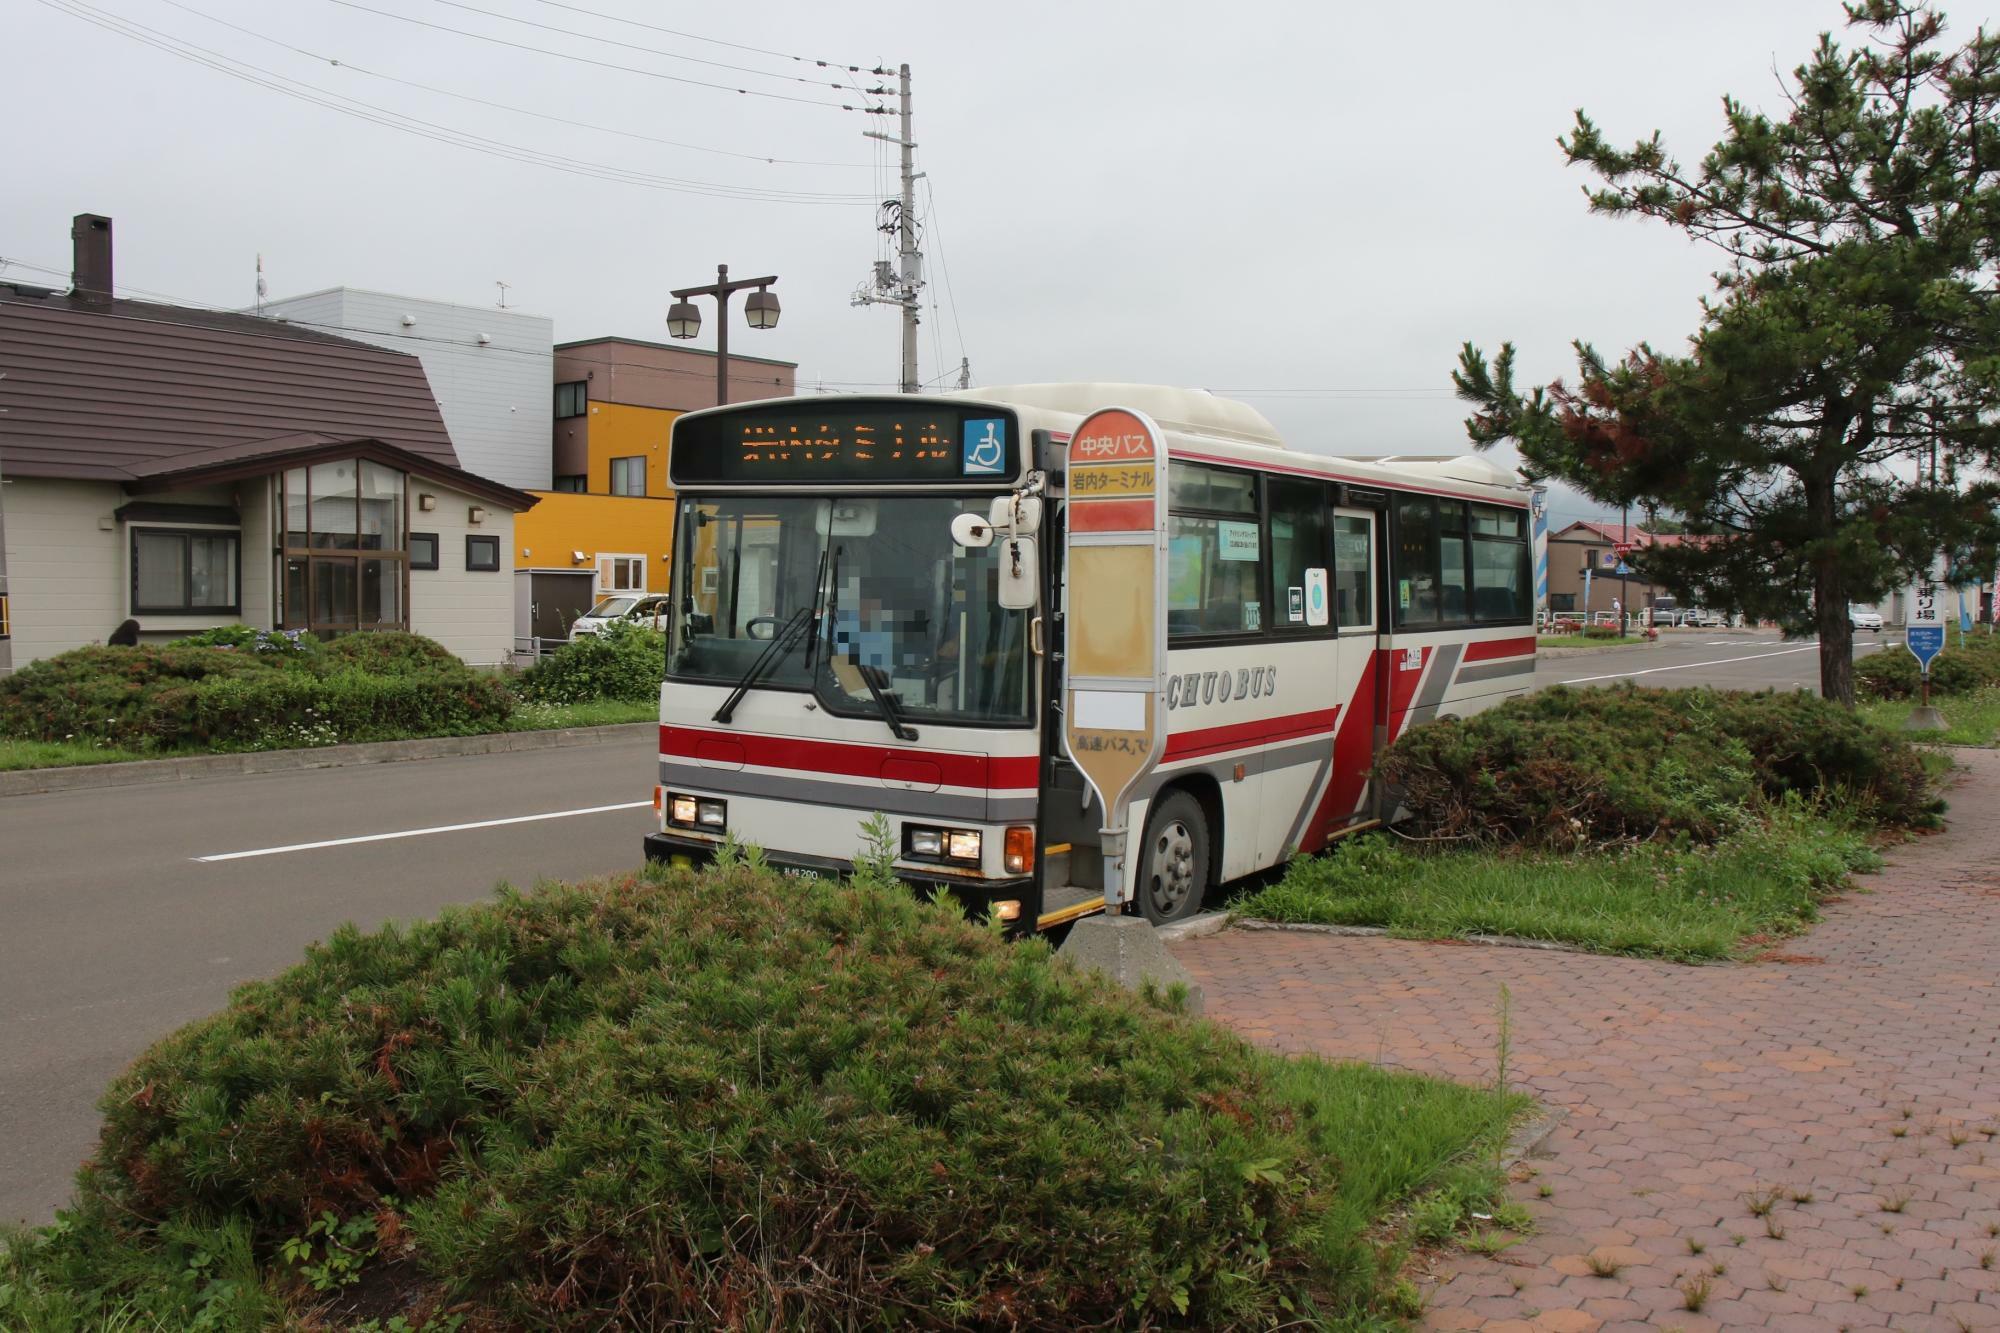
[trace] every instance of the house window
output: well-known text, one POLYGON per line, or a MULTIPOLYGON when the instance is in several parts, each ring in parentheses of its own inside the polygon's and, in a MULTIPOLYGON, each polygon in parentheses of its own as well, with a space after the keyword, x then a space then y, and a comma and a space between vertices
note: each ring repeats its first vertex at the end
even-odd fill
POLYGON ((239 614, 240 534, 232 532, 135 528, 132 533, 132 609, 134 613, 177 614, 239 614))
POLYGON ((587 493, 587 477, 581 474, 566 474, 554 476, 552 489, 558 493, 587 493))
POLYGON ((414 570, 439 570, 439 539, 437 533, 421 533, 411 532, 410 537, 409 558, 410 568, 414 570))
POLYGON ((614 495, 631 496, 642 496, 646 494, 645 459, 642 455, 610 459, 610 493, 614 495))
POLYGON ((365 629, 408 628, 407 575, 416 535, 407 532, 407 474, 367 459, 339 458, 287 470, 278 481, 279 511, 283 517, 280 558, 279 623, 284 628, 308 629, 323 634, 365 629))
POLYGON ((586 380, 556 383, 554 415, 557 420, 586 415, 588 400, 586 380))
POLYGON ((646 591, 646 561, 643 555, 601 554, 597 558, 597 591, 599 595, 631 592, 642 593, 646 591))
POLYGON ((468 534, 466 538, 465 568, 472 572, 491 572, 500 570, 499 537, 492 535, 478 535, 468 534))

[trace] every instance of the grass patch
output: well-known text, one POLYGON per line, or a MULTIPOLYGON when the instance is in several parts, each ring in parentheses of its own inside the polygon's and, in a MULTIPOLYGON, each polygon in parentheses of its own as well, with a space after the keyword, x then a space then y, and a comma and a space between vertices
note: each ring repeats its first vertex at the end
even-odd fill
POLYGON ((1543 635, 1537 637, 1537 648, 1608 648, 1640 644, 1649 642, 1641 636, 1591 637, 1577 635, 1543 635))
POLYGON ((1933 701, 1950 727, 1944 732, 1905 732, 1904 724, 1915 704, 1911 699, 1861 700, 1857 708, 1859 715, 1870 724, 1920 743, 1992 747, 2000 737, 2000 688, 1989 687, 1967 694, 1950 697, 1936 696, 1933 701))
POLYGON ((1795 932, 1816 918, 1819 901, 1844 885, 1850 873, 1880 864, 1860 832, 1796 804, 1776 811, 1768 825, 1747 826, 1711 847, 1646 844, 1568 854, 1527 852, 1516 849, 1410 850, 1387 835, 1366 835, 1340 844, 1323 856, 1295 860, 1278 883, 1237 900, 1232 910, 1259 919, 1297 923, 1379 926, 1401 935, 1436 939, 1488 934, 1567 943, 1596 951, 1697 962, 1737 955, 1752 936, 1775 937, 1795 932))
POLYGON ((605 699, 566 704, 527 703, 518 706, 509 722, 509 730, 521 731, 616 725, 658 721, 660 709, 656 697, 643 701, 605 699))
POLYGON ((549 885, 413 926, 341 931, 285 975, 238 989, 228 1009, 157 1044, 106 1091, 101 1143, 57 1224, 0 1243, 0 1328, 272 1328, 319 1311, 325 1326, 448 1327, 447 1308, 475 1327, 1252 1327, 1359 1324, 1406 1302, 1386 1222, 1416 1190, 1438 1186, 1455 1220, 1495 1189, 1494 1153, 1523 1098, 1360 1066, 1283 1058, 1056 961, 1041 941, 1016 944, 885 881, 792 883, 758 869, 752 857, 700 875, 659 869, 584 886, 549 885))
POLYGON ((0 739, 0 772, 55 767, 115 763, 158 757, 134 751, 79 743, 0 739))

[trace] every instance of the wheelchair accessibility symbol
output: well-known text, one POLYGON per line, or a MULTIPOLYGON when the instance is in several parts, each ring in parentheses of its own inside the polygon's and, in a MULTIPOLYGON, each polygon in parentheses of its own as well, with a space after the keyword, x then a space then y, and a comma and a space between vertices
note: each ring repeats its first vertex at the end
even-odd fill
POLYGON ((962 474, 967 475, 1002 475, 1005 471, 1006 447, 1006 424, 1003 418, 966 420, 962 442, 962 474))

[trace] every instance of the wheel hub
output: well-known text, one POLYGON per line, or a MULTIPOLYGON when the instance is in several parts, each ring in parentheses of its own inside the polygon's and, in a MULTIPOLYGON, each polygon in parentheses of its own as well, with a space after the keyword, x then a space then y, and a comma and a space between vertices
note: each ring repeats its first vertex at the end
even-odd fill
POLYGON ((1186 825, 1177 819, 1159 830, 1149 850, 1149 892, 1155 907, 1162 915, 1171 914, 1189 895, 1195 886, 1194 841, 1186 825))

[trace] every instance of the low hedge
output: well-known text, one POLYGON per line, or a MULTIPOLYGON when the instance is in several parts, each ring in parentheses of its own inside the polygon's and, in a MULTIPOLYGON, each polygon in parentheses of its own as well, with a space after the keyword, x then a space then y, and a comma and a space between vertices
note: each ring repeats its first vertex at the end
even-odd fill
POLYGON ((328 1323, 361 1309, 418 1324, 448 1308, 470 1328, 1260 1328, 1322 1321, 1365 1305, 1383 1272, 1370 1231, 1386 1203, 1503 1129, 1514 1099, 1369 1068, 1283 1060, 1054 961, 1043 943, 1016 944, 889 883, 798 882, 728 863, 705 875, 657 869, 583 887, 550 885, 409 927, 340 931, 288 973, 238 989, 227 1010, 161 1041, 106 1091, 100 1144, 65 1221, 0 1264, 23 1309, 74 1298, 229 1311, 214 1327, 257 1326, 274 1292, 310 1304, 303 1278, 345 1294, 328 1323))
POLYGON ((45 741, 81 741, 134 750, 167 750, 187 747, 260 748, 473 733, 500 729, 512 712, 513 697, 497 677, 471 669, 439 645, 419 636, 395 633, 349 635, 325 646, 282 638, 287 646, 258 648, 257 630, 249 640, 132 647, 85 647, 31 664, 0 682, 0 737, 45 741))
MULTIPOLYGON (((1968 694, 2000 683, 2000 635, 1982 632, 1960 637, 1955 630, 1947 630, 1947 646, 1931 663, 1931 686, 1933 694, 1947 696, 1968 694)), ((1899 645, 1882 649, 1858 661, 1854 669, 1856 691, 1861 697, 1887 699, 1908 699, 1920 694, 1921 674, 1917 659, 1905 648, 1899 645)))
POLYGON ((560 647, 552 656, 539 661, 520 676, 517 687, 522 697, 533 703, 570 704, 607 700, 641 702, 658 698, 664 673, 665 634, 649 627, 622 621, 560 647))
POLYGON ((1378 771, 1410 813, 1409 833, 1427 838, 1565 847, 1622 840, 1682 836, 1710 842, 1738 824, 1755 803, 1796 793, 1811 799, 1839 799, 1865 822, 1894 826, 1931 825, 1942 808, 1919 754, 1904 740, 1869 726, 1847 708, 1803 692, 1745 693, 1701 689, 1661 690, 1622 685, 1600 690, 1552 686, 1466 718, 1447 718, 1411 729, 1385 752, 1378 771))

